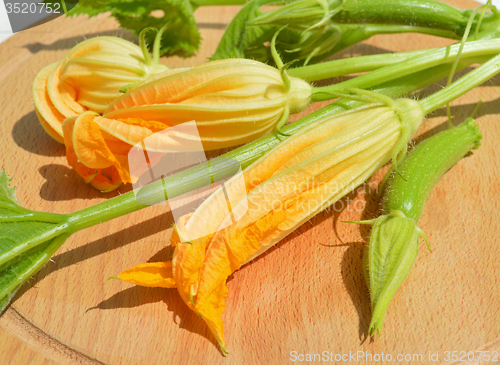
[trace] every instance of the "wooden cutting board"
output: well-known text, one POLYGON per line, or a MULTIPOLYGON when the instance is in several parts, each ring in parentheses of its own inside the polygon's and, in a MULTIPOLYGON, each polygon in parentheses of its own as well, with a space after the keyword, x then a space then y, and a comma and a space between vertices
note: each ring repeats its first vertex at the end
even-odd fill
MULTIPOLYGON (((476 119, 484 136, 482 147, 450 170, 433 191, 420 223, 428 236, 433 254, 422 245, 415 267, 390 306, 381 337, 370 340, 367 336, 370 314, 369 299, 362 273, 361 257, 368 229, 339 221, 373 218, 379 208, 374 187, 383 174, 382 170, 366 185, 307 223, 268 252, 236 272, 228 282, 229 293, 224 317, 228 356, 222 356, 205 323, 187 308, 175 290, 143 288, 107 278, 141 262, 168 260, 173 251, 168 245, 173 220, 166 207, 152 207, 75 234, 40 272, 25 285, 0 321, 0 364, 284 364, 307 354, 319 354, 333 361, 341 355, 344 363, 365 363, 366 358, 351 356, 371 353, 376 363, 386 363, 390 353, 394 363, 446 363, 446 351, 457 351, 458 359, 468 359, 462 354, 477 350, 500 351, 500 200, 499 196, 500 180, 500 76, 453 102, 452 111, 458 120, 465 120, 480 98, 484 102, 476 119), (396 361, 398 354, 406 355, 410 361, 396 361)), ((103 35, 119 35, 130 39, 130 34, 120 29, 113 19, 100 16, 89 20, 84 17, 69 19, 62 18, 16 35, 0 45, 0 163, 14 179, 20 202, 30 209, 55 212, 68 212, 86 207, 129 190, 126 186, 116 192, 103 195, 84 183, 66 163, 63 146, 52 140, 38 124, 31 97, 31 85, 36 74, 44 66, 60 59, 74 45, 86 38, 103 35)), ((198 56, 188 59, 171 58, 161 60, 171 67, 186 67, 202 63, 213 53, 225 27, 239 7, 200 8, 196 14, 204 40, 198 56)), ((426 48, 447 45, 450 41, 427 36, 409 34, 377 37, 344 52, 342 56, 426 48)), ((444 109, 430 115, 420 133, 429 136, 445 128, 444 109)), ((476 4, 471 1, 450 0, 451 4, 472 9, 476 4)), ((319 108, 319 104, 307 108, 306 113, 319 108)))

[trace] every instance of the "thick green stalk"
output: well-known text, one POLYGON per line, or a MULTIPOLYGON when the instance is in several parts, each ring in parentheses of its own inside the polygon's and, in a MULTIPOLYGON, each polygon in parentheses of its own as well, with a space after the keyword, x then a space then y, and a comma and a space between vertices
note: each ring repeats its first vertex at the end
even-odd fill
POLYGON ((139 39, 140 46, 143 54, 144 60, 145 65, 150 66, 152 62, 151 57, 148 50, 145 38, 147 32, 152 31, 158 32, 158 29, 152 27, 148 27, 148 28, 143 29, 140 34, 139 39))
POLYGON ((419 50, 415 51, 362 56, 345 58, 296 68, 293 68, 287 71, 290 76, 297 77, 309 82, 323 80, 329 78, 364 72, 372 71, 386 66, 391 65, 428 52, 430 50, 419 50))
MULTIPOLYGON (((438 1, 428 0, 357 0, 316 2, 308 0, 298 0, 284 3, 280 1, 276 3, 283 6, 268 12, 262 12, 259 8, 265 0, 251 0, 237 15, 224 35, 218 48, 212 59, 235 57, 255 58, 264 62, 272 61, 266 44, 277 30, 284 25, 288 25, 287 31, 280 35, 278 47, 286 62, 296 59, 309 64, 317 63, 346 48, 378 34, 410 33, 419 33, 454 39, 462 39, 472 11, 458 9, 438 1), (329 42, 321 42, 322 34, 332 33, 332 38, 329 42), (338 38, 334 39, 333 34, 338 34, 338 38), (307 43, 301 43, 306 39, 307 43)), ((484 13, 478 30, 480 16, 472 18, 472 30, 482 32, 490 31, 500 28, 500 14, 493 6, 491 10, 484 13)))
POLYGON ((468 91, 478 86, 500 72, 500 54, 499 54, 471 72, 465 77, 461 78, 449 86, 420 101, 420 103, 425 113, 427 114, 439 108, 443 105, 454 100, 468 91))
POLYGON ((384 24, 340 24, 338 26, 342 34, 342 36, 332 49, 316 57, 312 57, 309 63, 312 64, 317 63, 334 55, 351 46, 366 40, 376 35, 385 34, 417 33, 430 35, 452 39, 459 39, 459 37, 454 33, 450 31, 431 28, 421 27, 410 25, 384 24))
MULTIPOLYGON (((429 0, 424 1, 408 0, 356 0, 352 10, 348 9, 335 14, 332 19, 334 22, 350 24, 357 23, 390 24, 408 25, 445 30, 452 32, 459 38, 463 36, 471 11, 458 9, 439 1, 429 0)), ((486 14, 483 19, 481 29, 486 29, 489 27, 496 27, 498 20, 498 16, 495 12, 486 14)), ((476 27, 478 19, 475 19, 473 26, 476 27)))
MULTIPOLYGON (((451 46, 433 50, 387 67, 382 68, 369 73, 338 84, 322 87, 317 87, 313 96, 313 101, 321 101, 331 99, 331 93, 348 87, 367 88, 371 85, 389 81, 445 63, 453 62, 458 53, 460 48, 460 44, 456 44, 451 46)), ((493 56, 500 53, 500 39, 494 39, 492 40, 483 40, 466 43, 461 54, 461 59, 478 57, 493 56)))

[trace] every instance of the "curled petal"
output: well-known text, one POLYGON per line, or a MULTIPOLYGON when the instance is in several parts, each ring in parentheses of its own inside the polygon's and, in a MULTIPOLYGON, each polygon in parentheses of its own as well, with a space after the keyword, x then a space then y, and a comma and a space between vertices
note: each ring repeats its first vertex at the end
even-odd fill
POLYGON ((134 44, 118 37, 110 37, 104 36, 89 39, 80 43, 70 50, 62 60, 46 67, 40 71, 35 80, 33 87, 33 97, 36 110, 42 125, 52 137, 61 142, 63 138, 61 125, 65 118, 76 116, 88 110, 101 113, 117 98, 121 95, 120 89, 129 84, 139 83, 153 75, 165 71, 167 67, 158 63, 146 64, 141 48, 134 44))
POLYGON ((130 175, 128 171, 128 162, 127 155, 130 148, 129 146, 102 131, 97 123, 95 123, 96 114, 92 112, 86 112, 77 117, 67 118, 63 124, 64 141, 66 146, 66 155, 68 163, 71 166, 88 182, 101 191, 109 191, 119 186, 125 182, 130 182, 130 175), (111 151, 110 147, 117 151, 123 152, 121 154, 115 154, 111 151))
POLYGON ((173 276, 172 269, 172 262, 156 262, 154 263, 149 263, 137 265, 129 269, 122 272, 118 277, 121 280, 138 285, 150 287, 154 287, 175 288, 176 286, 173 276))
POLYGON ((33 98, 35 106, 35 110, 43 128, 45 129, 50 136, 59 142, 63 143, 62 123, 66 117, 58 111, 52 102, 48 93, 47 86, 47 80, 50 73, 57 65, 56 63, 49 65, 42 69, 36 77, 33 86, 33 98))

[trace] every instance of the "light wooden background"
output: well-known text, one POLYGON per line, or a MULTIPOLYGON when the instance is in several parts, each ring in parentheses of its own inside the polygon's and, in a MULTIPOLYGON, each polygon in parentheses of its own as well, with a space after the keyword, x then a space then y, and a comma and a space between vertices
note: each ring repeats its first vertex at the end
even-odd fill
MULTIPOLYGON (((453 114, 463 121, 481 97, 484 102, 477 120, 484 135, 483 146, 448 172, 432 193, 420 223, 427 234, 434 252, 430 254, 423 244, 414 269, 390 306, 381 337, 371 340, 366 338, 370 315, 369 298, 362 274, 361 255, 368 229, 339 221, 373 218, 379 207, 373 191, 360 191, 351 194, 331 209, 320 214, 264 255, 244 267, 230 278, 225 319, 228 357, 222 356, 204 322, 188 310, 175 290, 143 288, 106 279, 138 263, 168 259, 173 251, 167 246, 173 220, 164 207, 153 207, 78 233, 71 237, 55 256, 21 291, 0 321, 0 364, 289 364, 292 350, 300 354, 330 352, 336 354, 365 351, 375 354, 423 354, 423 363, 429 363, 427 354, 439 352, 441 364, 446 351, 500 350, 500 344, 500 213, 500 147, 500 76, 453 102, 453 114)), ((31 84, 37 72, 46 65, 59 59, 73 46, 85 38, 103 35, 131 36, 119 28, 114 20, 101 16, 89 20, 84 17, 57 20, 16 35, 0 45, 0 163, 14 179, 20 202, 28 208, 56 212, 67 212, 89 206, 129 189, 103 195, 86 185, 66 164, 63 146, 53 141, 38 124, 31 99, 31 84)), ((213 53, 226 25, 239 7, 197 9, 196 15, 204 39, 200 54, 190 59, 162 59, 169 67, 191 66, 203 62, 213 53)), ((343 56, 415 49, 447 45, 451 41, 418 35, 376 36, 345 52, 343 56)), ((428 136, 444 128, 444 111, 440 110, 428 118, 420 132, 428 136)), ((451 4, 471 8, 476 5, 471 1, 450 0, 451 4)), ((376 183, 382 175, 380 171, 371 181, 376 183)), ((307 114, 321 105, 315 105, 307 109, 307 114)))

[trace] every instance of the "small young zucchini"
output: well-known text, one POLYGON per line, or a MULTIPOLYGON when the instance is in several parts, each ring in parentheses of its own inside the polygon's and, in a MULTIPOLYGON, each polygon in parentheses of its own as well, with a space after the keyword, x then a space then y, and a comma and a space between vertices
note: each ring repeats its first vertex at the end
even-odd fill
POLYGON ((390 302, 408 274, 416 258, 418 251, 419 237, 425 237, 423 232, 417 225, 427 198, 432 189, 443 175, 447 171, 471 150, 480 147, 482 136, 477 126, 473 120, 469 119, 462 125, 442 132, 422 142, 411 151, 402 163, 398 165, 399 173, 394 173, 388 182, 383 201, 383 215, 376 219, 359 223, 373 225, 369 243, 366 248, 364 256, 365 275, 371 297, 372 317, 369 329, 369 334, 380 333, 386 311, 390 302))

